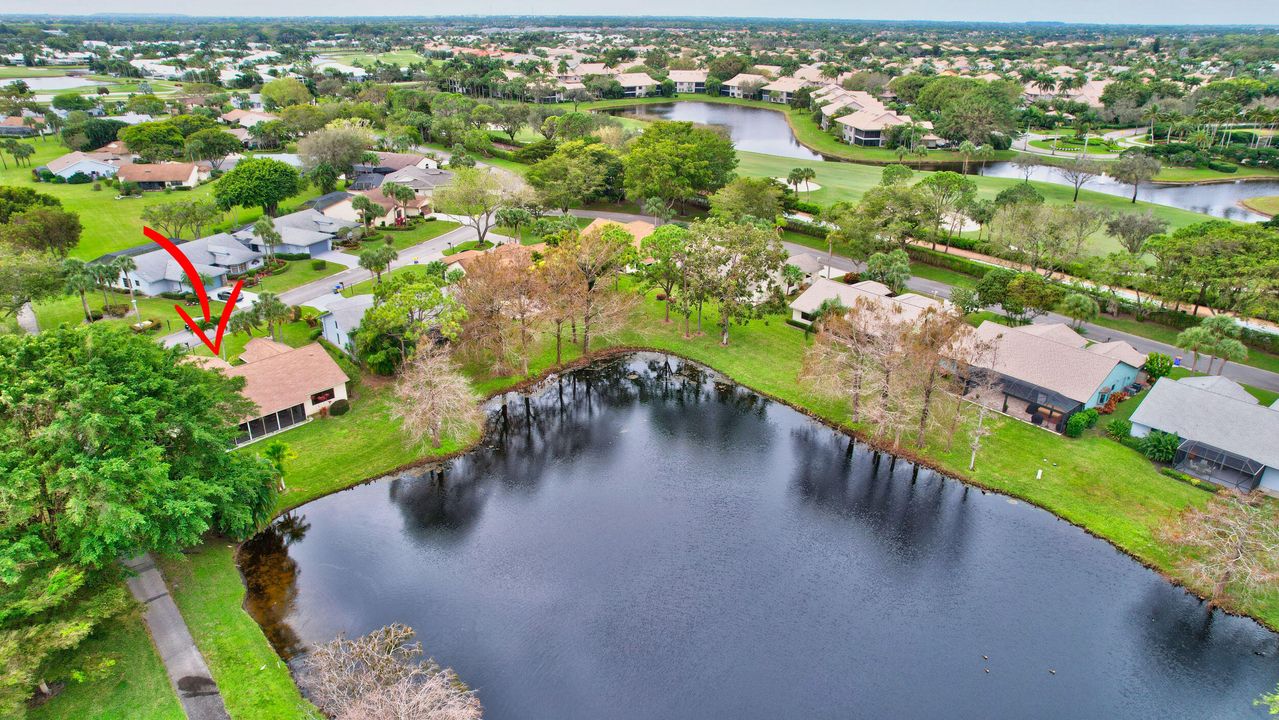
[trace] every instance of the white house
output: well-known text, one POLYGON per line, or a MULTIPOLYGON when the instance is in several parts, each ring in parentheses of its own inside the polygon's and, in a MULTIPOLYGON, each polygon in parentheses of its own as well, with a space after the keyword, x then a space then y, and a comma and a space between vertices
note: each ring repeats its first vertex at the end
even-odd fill
POLYGON ((358 328, 366 311, 372 307, 374 298, 372 294, 361 294, 350 297, 339 298, 327 303, 326 309, 319 317, 322 329, 322 336, 335 346, 353 355, 354 349, 351 337, 358 328))
POLYGON ((708 70, 670 70, 668 76, 675 85, 675 91, 682 94, 699 93, 705 92, 705 88, 708 77, 708 70))
POLYGON ((78 173, 94 179, 115 176, 122 162, 120 156, 109 153, 88 153, 78 151, 72 152, 50 161, 45 167, 55 175, 67 179, 78 173))
MULTIPOLYGON (((248 248, 229 234, 221 233, 179 244, 180 248, 201 275, 205 276, 206 291, 222 286, 228 274, 242 273, 262 265, 262 254, 248 248)), ((117 281, 118 286, 132 288, 142 295, 155 296, 164 293, 186 292, 191 290, 189 279, 181 266, 165 250, 158 248, 132 256, 137 268, 122 275, 117 281)), ((117 254, 98 259, 104 260, 117 254)))

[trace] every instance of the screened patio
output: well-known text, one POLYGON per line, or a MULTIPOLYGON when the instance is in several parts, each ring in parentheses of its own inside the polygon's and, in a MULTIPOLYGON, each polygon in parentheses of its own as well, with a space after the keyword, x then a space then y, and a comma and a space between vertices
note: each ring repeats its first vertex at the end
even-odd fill
POLYGON ((1258 462, 1199 441, 1185 440, 1179 445, 1174 462, 1175 468, 1180 471, 1215 484, 1236 489, 1242 492, 1250 492, 1257 488, 1265 466, 1258 462))
POLYGON ((1083 409, 1083 403, 1068 398, 1056 392, 1031 383, 999 375, 990 390, 976 392, 977 401, 990 408, 1015 418, 1058 433, 1063 432, 1067 420, 1071 414, 1083 409))

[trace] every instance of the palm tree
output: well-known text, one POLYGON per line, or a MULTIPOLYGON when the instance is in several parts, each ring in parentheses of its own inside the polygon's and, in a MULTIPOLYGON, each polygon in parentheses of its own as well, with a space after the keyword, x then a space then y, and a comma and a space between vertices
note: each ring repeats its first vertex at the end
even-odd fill
POLYGON ((977 146, 976 150, 973 155, 973 158, 981 162, 981 169, 980 174, 984 174, 984 169, 985 165, 988 160, 994 159, 995 155, 995 150, 990 144, 982 144, 977 146))
POLYGON ((957 146, 957 151, 963 159, 963 167, 962 174, 968 175, 968 167, 970 159, 977 153, 977 146, 969 140, 966 139, 957 146))
POLYGON ((816 170, 811 167, 803 167, 798 169, 801 171, 801 179, 804 183, 806 193, 809 189, 809 183, 816 179, 816 170))
POLYGON ((272 268, 274 259, 274 247, 281 243, 282 237, 279 231, 275 227, 273 219, 269 215, 264 215, 256 221, 253 227, 253 233, 267 250, 267 266, 272 268))
POLYGON ((69 293, 78 293, 81 300, 86 323, 92 323, 92 316, 87 301, 86 293, 92 290, 97 286, 97 282, 92 271, 84 261, 72 258, 68 258, 63 261, 61 269, 65 280, 65 290, 69 293))
POLYGON ((796 194, 799 190, 799 184, 804 181, 803 168, 796 167, 796 168, 791 169, 787 176, 786 180, 788 184, 794 187, 796 194))
POLYGON ((1072 327, 1079 329, 1085 321, 1093 320, 1099 312, 1097 302, 1087 295, 1082 293, 1073 293, 1064 297, 1057 310, 1072 319, 1072 327))
POLYGON ((137 304, 135 292, 135 283, 128 280, 128 273, 137 270, 137 265, 133 258, 129 256, 118 256, 111 264, 118 277, 123 277, 129 290, 130 298, 130 302, 137 320, 141 322, 140 312, 137 304))
POLYGON ((244 332, 250 339, 252 336, 252 331, 256 329, 259 319, 256 310, 256 305, 253 308, 234 313, 228 321, 228 328, 233 334, 244 332))
POLYGON ((118 277, 118 273, 112 264, 106 263, 93 263, 88 266, 91 273, 98 287, 103 295, 104 302, 103 311, 105 316, 107 309, 110 304, 108 292, 114 280, 118 277))
POLYGON ((359 266, 375 274, 375 283, 380 284, 381 275, 390 268, 391 263, 398 258, 398 254, 392 246, 379 246, 363 251, 359 256, 359 266))
POLYGON ((259 297, 254 306, 254 310, 258 315, 262 322, 265 322, 272 339, 278 341, 277 325, 287 322, 291 314, 289 307, 273 292, 264 292, 259 297))
POLYGON ((297 453, 291 449, 289 445, 279 440, 275 440, 264 447, 263 456, 271 465, 278 483, 279 492, 283 492, 287 489, 284 480, 286 472, 285 465, 287 461, 298 458, 297 453))
POLYGON ((364 227, 368 227, 378 211, 382 210, 381 206, 374 202, 365 195, 356 195, 352 200, 352 208, 360 214, 361 222, 364 227))
POLYGON ((1200 353, 1211 353, 1216 342, 1215 338, 1209 329, 1199 326, 1186 329, 1178 334, 1175 345, 1193 354, 1192 370, 1197 370, 1200 353))

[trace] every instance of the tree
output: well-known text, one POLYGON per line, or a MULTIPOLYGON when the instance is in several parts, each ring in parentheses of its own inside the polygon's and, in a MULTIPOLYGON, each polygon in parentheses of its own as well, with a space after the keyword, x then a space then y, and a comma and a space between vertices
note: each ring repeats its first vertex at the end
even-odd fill
POLYGON ((978 311, 983 307, 976 289, 956 286, 951 289, 949 302, 967 316, 978 311))
POLYGON ((468 689, 451 669, 442 669, 431 660, 423 661, 420 643, 415 642, 412 629, 395 623, 353 640, 340 636, 327 644, 315 646, 305 657, 306 671, 300 680, 308 696, 326 716, 340 720, 398 720, 402 718, 419 718, 423 720, 480 720, 483 710, 474 692, 468 689))
POLYGON ((905 288, 907 282, 911 276, 910 259, 906 252, 900 249, 894 249, 886 253, 875 253, 869 257, 864 274, 866 278, 882 283, 890 288, 893 293, 901 293, 905 288))
POLYGON ((61 201, 54 196, 38 192, 30 188, 11 186, 0 186, 0 224, 7 223, 15 215, 34 207, 61 208, 61 201))
POLYGON ((262 457, 270 464, 280 492, 284 492, 286 488, 285 478, 286 472, 286 462, 295 459, 299 456, 288 444, 275 439, 264 447, 262 457))
POLYGON ((307 173, 307 179, 319 189, 322 195, 326 195, 335 191, 341 174, 335 167, 326 162, 320 162, 307 173))
POLYGON ((416 193, 412 188, 407 185, 391 181, 393 182, 383 182, 380 189, 384 196, 393 201, 396 207, 403 216, 407 216, 407 206, 416 199, 416 193))
POLYGON ((1206 328, 1198 326, 1181 331, 1175 341, 1176 346, 1193 354, 1192 370, 1197 371, 1200 353, 1211 352, 1216 344, 1216 337, 1206 328))
POLYGON ((645 198, 642 210, 644 214, 652 216, 654 220, 654 224, 659 226, 668 221, 674 216, 673 210, 661 198, 655 197, 645 198))
POLYGON ((61 269, 64 279, 66 292, 78 294, 81 300, 86 323, 91 323, 93 319, 87 301, 87 293, 97 288, 97 280, 91 267, 81 259, 67 258, 62 263, 61 269))
POLYGON ((11 216, 8 222, 0 227, 0 240, 16 248, 24 248, 44 253, 57 258, 64 258, 77 246, 83 229, 77 214, 54 207, 37 205, 11 216))
POLYGON ((544 205, 557 208, 566 213, 572 204, 591 201, 604 187, 606 170, 579 153, 568 152, 561 148, 550 156, 534 164, 526 174, 526 180, 537 192, 544 205))
POLYGON ((253 310, 259 319, 267 325, 268 332, 273 340, 278 341, 277 327, 290 320, 291 314, 289 307, 273 292, 264 292, 259 295, 257 300, 254 304, 253 310))
POLYGON ((474 168, 457 168, 451 183, 434 191, 434 204, 439 211, 461 217, 463 224, 475 229, 479 242, 484 242, 488 231, 492 227, 495 214, 506 200, 506 193, 497 177, 487 171, 474 168))
POLYGON ((141 122, 124 128, 119 131, 119 139, 127 145, 130 151, 137 154, 143 162, 154 162, 174 158, 181 153, 185 139, 177 127, 167 121, 141 122))
POLYGON ((1214 495, 1203 505, 1193 504, 1185 510, 1175 523, 1157 529, 1161 539, 1181 547, 1179 566, 1197 587, 1208 596, 1208 610, 1228 604, 1232 599, 1263 591, 1279 579, 1279 521, 1271 504, 1258 495, 1243 496, 1232 493, 1214 495))
POLYGON ((713 194, 710 199, 711 216, 734 222, 760 221, 771 224, 782 212, 781 200, 784 190, 772 178, 750 177, 738 177, 713 194))
POLYGON ((1145 153, 1126 153, 1108 167, 1109 174, 1121 182, 1132 185, 1133 191, 1130 202, 1135 204, 1141 183, 1151 180, 1158 174, 1162 166, 1158 159, 1145 153))
POLYGON ((777 294, 776 278, 787 256, 772 230, 753 225, 737 224, 710 221, 693 223, 690 230, 694 245, 707 249, 708 264, 719 271, 710 284, 708 295, 716 302, 720 318, 721 345, 729 345, 729 327, 758 315, 777 294))
POLYGON ((1054 170, 1074 188, 1072 202, 1077 202, 1080 190, 1083 186, 1102 173, 1102 166, 1095 161, 1087 159, 1084 155, 1080 155, 1062 164, 1054 166, 1054 170))
POLYGON ((526 208, 517 206, 501 207, 495 215, 495 220, 498 226, 510 229, 511 236, 518 244, 521 240, 520 230, 533 222, 533 216, 526 208))
MULTIPOLYGON (((960 208, 972 201, 976 194, 976 184, 965 176, 947 171, 933 173, 917 184, 915 188, 924 204, 933 223, 932 245, 935 250, 936 237, 940 234, 941 225, 950 215, 958 213, 960 208)), ((945 251, 950 251, 948 242, 945 251)))
POLYGON ((326 163, 342 174, 350 174, 354 165, 364 162, 373 144, 372 135, 363 127, 346 125, 348 126, 327 127, 304 137, 298 143, 298 154, 305 170, 312 171, 326 163))
POLYGON ((0 243, 0 318, 14 317, 27 304, 60 294, 64 285, 58 262, 46 254, 7 246, 0 243))
POLYGON ((1106 225, 1107 232, 1118 239, 1124 247, 1132 256, 1141 256, 1146 240, 1153 235, 1163 233, 1168 228, 1168 222, 1160 218, 1155 217, 1150 211, 1143 213, 1120 213, 1110 218, 1106 225))
POLYGON ((268 267, 274 266, 275 249, 282 241, 282 234, 276 229, 273 219, 268 215, 263 215, 253 224, 253 234, 262 244, 266 248, 267 262, 268 267))
POLYGON ((380 245, 361 251, 358 261, 359 266, 375 274, 375 284, 381 284, 382 274, 388 270, 392 262, 398 258, 398 253, 391 245, 380 245))
POLYGON ((677 225, 663 225, 641 241, 640 248, 640 256, 644 261, 640 270, 645 289, 658 289, 664 297, 665 322, 669 323, 673 294, 680 281, 683 271, 681 260, 686 252, 687 231, 677 225))
POLYGON ((668 205, 689 200, 701 194, 711 193, 728 184, 737 163, 737 157, 730 139, 713 130, 696 126, 691 123, 658 121, 651 124, 631 145, 623 161, 625 172, 625 188, 628 196, 638 201, 654 197, 662 198, 668 205))
POLYGON ((184 144, 184 153, 189 160, 207 160, 215 170, 218 170, 227 156, 241 151, 243 147, 239 139, 229 133, 218 129, 211 128, 198 131, 187 137, 184 144))
POLYGON ((189 237, 185 233, 191 230, 192 236, 199 237, 202 227, 216 219, 220 214, 220 210, 212 203, 205 201, 180 200, 166 203, 159 203, 143 207, 141 218, 147 226, 153 227, 169 238, 189 237))
POLYGON ((914 174, 914 172, 910 167, 900 164, 889 164, 884 167, 881 173, 881 177, 880 184, 885 186, 902 185, 907 184, 914 174))
POLYGON ((364 228, 368 228, 374 219, 379 216, 384 212, 384 208, 366 195, 362 194, 357 194, 352 199, 352 209, 357 212, 361 223, 364 228))
POLYGON ((478 397, 464 376, 459 372, 447 351, 430 344, 420 345, 411 359, 405 364, 395 388, 396 401, 391 414, 401 421, 404 434, 414 445, 424 445, 429 440, 432 448, 440 448, 445 437, 459 438, 467 433, 474 432, 482 419, 478 407, 478 397))
MULTIPOLYGON (((1217 315, 1203 319, 1198 327, 1208 333, 1211 338, 1210 342, 1212 355, 1222 360, 1221 366, 1218 370, 1219 375, 1228 360, 1239 361, 1246 358, 1247 352, 1246 347, 1237 339, 1242 333, 1241 328, 1233 318, 1225 315, 1217 315)), ((1212 360, 1210 359, 1208 373, 1212 375, 1212 360)))
POLYGON ((1148 377, 1152 383, 1163 377, 1170 375, 1174 366, 1173 359, 1168 355, 1163 353, 1155 352, 1147 355, 1146 361, 1143 367, 1148 377))
POLYGON ((1062 314, 1072 319, 1072 327, 1079 329, 1084 322, 1094 320, 1099 312, 1098 304, 1088 295, 1081 293, 1070 293, 1063 298, 1057 309, 1062 314))
POLYGON ((565 238, 556 250, 565 254, 564 262, 568 262, 577 272, 576 282, 567 287, 576 296, 569 304, 577 308, 580 320, 582 355, 590 354, 590 338, 610 335, 620 329, 628 315, 632 304, 633 294, 614 291, 612 282, 627 264, 634 260, 633 236, 619 225, 613 224, 599 229, 565 238))
POLYGON ((1059 288, 1037 273, 1031 272, 1018 273, 1008 284, 1007 294, 1001 305, 1010 317, 1020 322, 1030 322, 1036 317, 1047 313, 1057 305, 1060 295, 1059 288))
POLYGON ((361 359, 378 373, 390 374, 422 344, 440 339, 456 339, 466 312, 446 290, 446 277, 428 267, 426 272, 409 271, 390 276, 374 287, 374 306, 366 312, 354 338, 356 349, 361 359))
POLYGON ((253 406, 237 392, 244 382, 181 361, 183 349, 168 348, 122 327, 50 328, 37 335, 0 335, 0 439, 6 449, 0 456, 7 500, 0 509, 0 561, 4 584, 0 588, 0 667, 7 680, 0 689, 0 714, 13 717, 62 651, 76 647, 99 623, 128 607, 118 581, 118 559, 149 551, 173 552, 197 543, 211 530, 243 539, 269 518, 275 500, 268 470, 258 459, 225 450, 234 443, 238 424, 253 406))
POLYGON ((213 193, 219 205, 225 210, 235 206, 251 207, 258 206, 268 215, 274 215, 280 202, 300 192, 302 188, 302 180, 297 170, 283 162, 268 158, 250 158, 241 161, 214 184, 213 193))
POLYGON ((305 84, 294 78, 279 78, 263 84, 260 91, 265 103, 272 109, 308 103, 312 102, 312 96, 305 84))

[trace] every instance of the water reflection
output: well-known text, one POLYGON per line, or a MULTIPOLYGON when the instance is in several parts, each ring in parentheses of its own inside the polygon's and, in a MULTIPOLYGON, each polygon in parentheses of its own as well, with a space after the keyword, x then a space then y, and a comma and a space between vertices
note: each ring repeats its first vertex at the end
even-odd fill
POLYGON ((1250 700, 1279 679, 1275 637, 1249 621, 1206 612, 1199 602, 1095 538, 1042 511, 964 486, 889 455, 874 452, 809 419, 679 359, 644 354, 605 362, 553 381, 532 396, 510 395, 494 405, 484 446, 458 460, 384 479, 310 503, 246 545, 240 559, 250 592, 246 606, 285 656, 344 632, 357 635, 393 621, 414 625, 428 652, 479 689, 489 718, 956 717, 1112 718, 1261 716, 1250 700))
MULTIPOLYGON (((799 143, 795 137, 783 113, 755 107, 692 101, 683 102, 648 104, 614 110, 611 114, 628 115, 645 119, 657 119, 694 122, 700 124, 724 127, 738 150, 822 162, 822 156, 799 143)), ((780 106, 784 111, 789 106, 780 106)))

